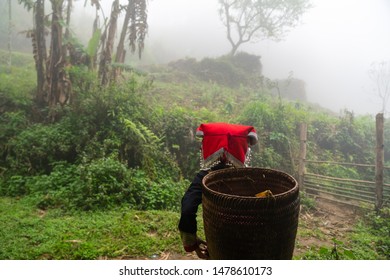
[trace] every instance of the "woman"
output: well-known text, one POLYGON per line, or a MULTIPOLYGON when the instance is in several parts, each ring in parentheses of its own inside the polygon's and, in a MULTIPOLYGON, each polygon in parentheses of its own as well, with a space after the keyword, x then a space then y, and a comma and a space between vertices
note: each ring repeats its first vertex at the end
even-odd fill
POLYGON ((196 135, 202 138, 202 143, 201 150, 202 154, 201 161, 201 169, 197 174, 182 198, 181 206, 181 215, 178 227, 185 252, 191 252, 195 251, 199 258, 207 259, 208 255, 206 242, 197 237, 197 225, 196 218, 198 207, 202 201, 202 180, 209 172, 225 168, 240 167, 245 167, 249 164, 250 148, 258 142, 258 138, 255 129, 251 126, 237 124, 219 123, 210 123, 206 124, 202 124, 197 128, 196 135))

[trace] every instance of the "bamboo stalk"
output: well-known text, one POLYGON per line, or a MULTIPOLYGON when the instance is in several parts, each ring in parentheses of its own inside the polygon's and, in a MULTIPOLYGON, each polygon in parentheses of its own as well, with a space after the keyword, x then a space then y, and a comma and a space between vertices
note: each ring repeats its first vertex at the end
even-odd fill
POLYGON ((306 181, 310 182, 315 182, 319 184, 326 183, 330 183, 334 185, 334 184, 341 185, 348 189, 357 189, 370 191, 374 193, 375 193, 375 186, 365 185, 356 184, 351 182, 344 182, 342 183, 338 182, 328 179, 317 179, 314 177, 310 177, 310 175, 306 181))
POLYGON ((333 179, 338 181, 349 182, 363 183, 370 184, 375 184, 375 182, 368 181, 362 180, 351 179, 341 178, 333 177, 322 175, 311 173, 307 173, 304 175, 315 176, 321 178, 333 179))
POLYGON ((323 164, 340 165, 352 166, 359 167, 375 167, 375 165, 371 164, 363 164, 355 163, 337 162, 326 161, 310 160, 306 160, 307 163, 316 163, 323 164))
POLYGON ((318 196, 320 195, 310 194, 311 193, 307 194, 312 197, 317 198, 328 200, 333 202, 345 204, 351 206, 362 208, 362 207, 367 208, 369 208, 368 204, 369 205, 372 205, 372 202, 368 202, 366 201, 362 202, 365 204, 358 203, 360 204, 356 204, 352 202, 344 200, 333 199, 328 197, 318 196), (368 205, 366 205, 367 203, 368 205))
POLYGON ((362 195, 362 196, 366 196, 366 195, 370 197, 370 194, 373 198, 374 197, 374 193, 371 189, 371 191, 355 189, 348 188, 348 189, 343 187, 326 184, 320 183, 322 184, 318 184, 318 182, 306 181, 305 180, 305 184, 310 184, 319 188, 327 188, 328 190, 332 190, 339 191, 343 193, 352 194, 357 194, 357 196, 362 195))
POLYGON ((307 190, 326 194, 341 198, 344 198, 353 200, 367 202, 372 203, 375 201, 375 197, 365 196, 352 196, 347 194, 341 193, 335 193, 327 190, 321 189, 318 188, 318 186, 310 185, 312 184, 308 183, 304 186, 306 186, 307 190))

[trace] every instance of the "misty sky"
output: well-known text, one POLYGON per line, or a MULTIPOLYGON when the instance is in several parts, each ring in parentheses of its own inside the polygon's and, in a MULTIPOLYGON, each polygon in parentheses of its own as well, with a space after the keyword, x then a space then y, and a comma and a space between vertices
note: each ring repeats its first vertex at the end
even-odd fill
MULTIPOLYGON (((287 78, 292 71, 294 77, 305 81, 309 101, 318 103, 337 112, 345 108, 353 111, 358 114, 376 114, 381 108, 380 101, 373 92, 373 82, 369 80, 367 72, 373 61, 390 60, 390 0, 313 0, 313 8, 303 17, 300 25, 289 33, 284 40, 279 42, 263 41, 252 44, 244 45, 241 50, 261 55, 265 75, 270 78, 287 78)), ((217 9, 218 0, 150 0, 149 5, 149 19, 150 29, 148 43, 168 55, 169 59, 175 59, 187 56, 200 58, 205 57, 214 57, 226 53, 231 49, 226 37, 224 27, 220 21, 217 9)))
MULTIPOLYGON (((374 84, 368 77, 368 71, 372 62, 390 59, 390 0, 312 0, 313 8, 303 17, 300 25, 287 34, 285 39, 279 42, 265 41, 243 45, 240 50, 262 56, 263 74, 272 79, 285 79, 292 73, 293 77, 305 81, 309 101, 319 104, 336 112, 345 109, 351 110, 358 114, 368 114, 375 115, 381 108, 380 100, 373 90, 374 84)), ((218 13, 218 0, 149 0, 148 12, 149 33, 143 58, 139 63, 157 62, 162 63, 185 57, 194 57, 200 59, 204 57, 214 57, 228 53, 231 48, 226 38, 226 31, 220 20, 218 13)), ((109 7, 108 5, 106 15, 109 16, 109 7)), ((102 1, 107 4, 113 1, 102 1)))

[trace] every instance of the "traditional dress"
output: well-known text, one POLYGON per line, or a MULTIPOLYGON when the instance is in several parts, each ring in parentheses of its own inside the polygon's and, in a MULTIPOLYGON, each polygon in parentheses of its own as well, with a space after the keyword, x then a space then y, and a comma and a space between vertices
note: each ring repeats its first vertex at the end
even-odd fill
POLYGON ((202 138, 201 155, 201 170, 196 175, 182 199, 181 206, 181 217, 179 223, 179 228, 184 248, 188 253, 195 250, 199 247, 199 242, 196 234, 197 228, 196 216, 199 204, 202 202, 202 180, 209 172, 223 168, 234 167, 245 167, 249 164, 250 158, 250 146, 255 145, 258 141, 257 133, 253 127, 239 124, 217 123, 202 124, 197 128, 196 135, 202 138))

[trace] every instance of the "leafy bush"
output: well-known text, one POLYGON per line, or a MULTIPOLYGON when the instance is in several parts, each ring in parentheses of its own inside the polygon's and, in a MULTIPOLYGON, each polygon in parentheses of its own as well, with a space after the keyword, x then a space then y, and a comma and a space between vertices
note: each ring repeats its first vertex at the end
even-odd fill
POLYGON ((199 65, 196 59, 194 58, 184 58, 186 59, 181 59, 169 63, 169 66, 180 71, 183 71, 189 73, 194 74, 198 73, 199 69, 199 65))
POLYGON ((262 73, 262 65, 260 60, 261 58, 260 56, 254 55, 244 52, 238 52, 238 53, 233 56, 234 57, 228 56, 224 58, 230 60, 231 60, 234 65, 238 68, 243 70, 246 74, 254 74, 260 76, 262 73))
POLYGON ((59 207, 57 208, 71 209, 78 206, 77 202, 83 199, 80 195, 81 189, 83 182, 81 179, 78 167, 75 165, 71 165, 64 162, 59 162, 54 164, 52 172, 48 175, 45 174, 36 176, 28 177, 26 181, 26 186, 29 191, 29 193, 32 197, 36 197, 37 207, 41 209, 54 208, 59 207))
POLYGON ((37 206, 41 209, 53 208, 91 210, 114 208, 123 205, 127 205, 131 208, 142 210, 178 210, 180 206, 180 200, 188 181, 175 181, 170 178, 149 178, 145 171, 138 169, 129 169, 115 158, 111 157, 77 165, 60 162, 55 164, 51 173, 42 175, 28 177, 18 176, 12 176, 3 186, 1 190, 2 195, 12 196, 29 195, 36 198, 37 206))
POLYGON ((29 190, 26 186, 26 179, 22 176, 18 175, 14 175, 9 178, 3 186, 0 192, 0 194, 10 196, 21 196, 27 194, 28 194, 29 190))
POLYGON ((170 152, 183 174, 184 178, 192 178, 199 168, 199 154, 200 142, 195 139, 194 133, 197 127, 202 122, 201 117, 190 111, 188 111, 181 107, 173 107, 171 110, 164 112, 161 117, 162 117, 161 130, 165 136, 164 141, 170 152))
POLYGON ((189 182, 185 180, 179 181, 175 181, 164 178, 159 178, 156 180, 149 179, 142 170, 133 170, 131 178, 131 186, 132 184, 131 193, 132 201, 136 209, 143 210, 161 209, 170 210, 178 210, 180 207, 180 201, 185 189, 189 184, 189 182))
POLYGON ((262 70, 262 66, 260 60, 260 56, 253 55, 241 52, 233 56, 228 55, 215 58, 205 58, 198 62, 192 58, 181 59, 170 63, 169 66, 177 70, 193 75, 202 80, 208 82, 215 82, 221 85, 235 88, 239 88, 242 84, 259 85, 262 70))
POLYGON ((244 79, 244 74, 237 69, 228 61, 220 59, 219 60, 215 59, 205 58, 200 61, 200 72, 198 73, 198 77, 205 81, 214 81, 222 85, 226 85, 232 87, 238 87, 244 79))
MULTIPOLYGON (((23 57, 20 55, 16 55, 18 56, 13 57, 13 63, 15 65, 20 63, 24 65, 17 67, 12 67, 10 74, 4 69, 5 67, 0 62, 0 110, 4 110, 11 111, 17 108, 27 108, 32 105, 32 97, 31 93, 33 92, 35 86, 35 82, 36 76, 34 70, 34 64, 32 56, 25 58, 26 57, 21 58, 21 62, 19 62, 14 58, 23 57)), ((1 51, 0 54, 1 57, 1 51)))
POLYGON ((6 112, 0 115, 0 131, 2 131, 0 138, 0 166, 4 166, 5 169, 6 164, 6 160, 9 149, 9 142, 14 136, 18 134, 24 129, 28 126, 28 121, 25 112, 21 111, 17 111, 13 112, 6 112))
POLYGON ((18 174, 25 175, 31 174, 31 175, 50 172, 51 168, 51 164, 57 161, 74 159, 75 155, 75 137, 67 127, 60 124, 47 125, 37 124, 27 128, 11 139, 8 144, 8 150, 6 160, 11 170, 18 174))
POLYGON ((290 103, 281 102, 277 103, 258 101, 254 101, 245 106, 243 111, 237 119, 237 122, 254 126, 258 133, 259 137, 259 142, 258 146, 254 148, 254 154, 252 160, 252 165, 274 168, 288 172, 293 173, 295 168, 293 155, 298 154, 299 148, 299 140, 296 136, 299 122, 307 117, 307 113, 301 108, 296 108, 290 103))
POLYGON ((117 160, 113 158, 102 158, 80 166, 78 170, 81 181, 81 185, 77 188, 76 193, 77 197, 76 204, 77 208, 88 209, 107 208, 119 205, 129 200, 129 189, 130 175, 126 166, 122 164, 117 160))

